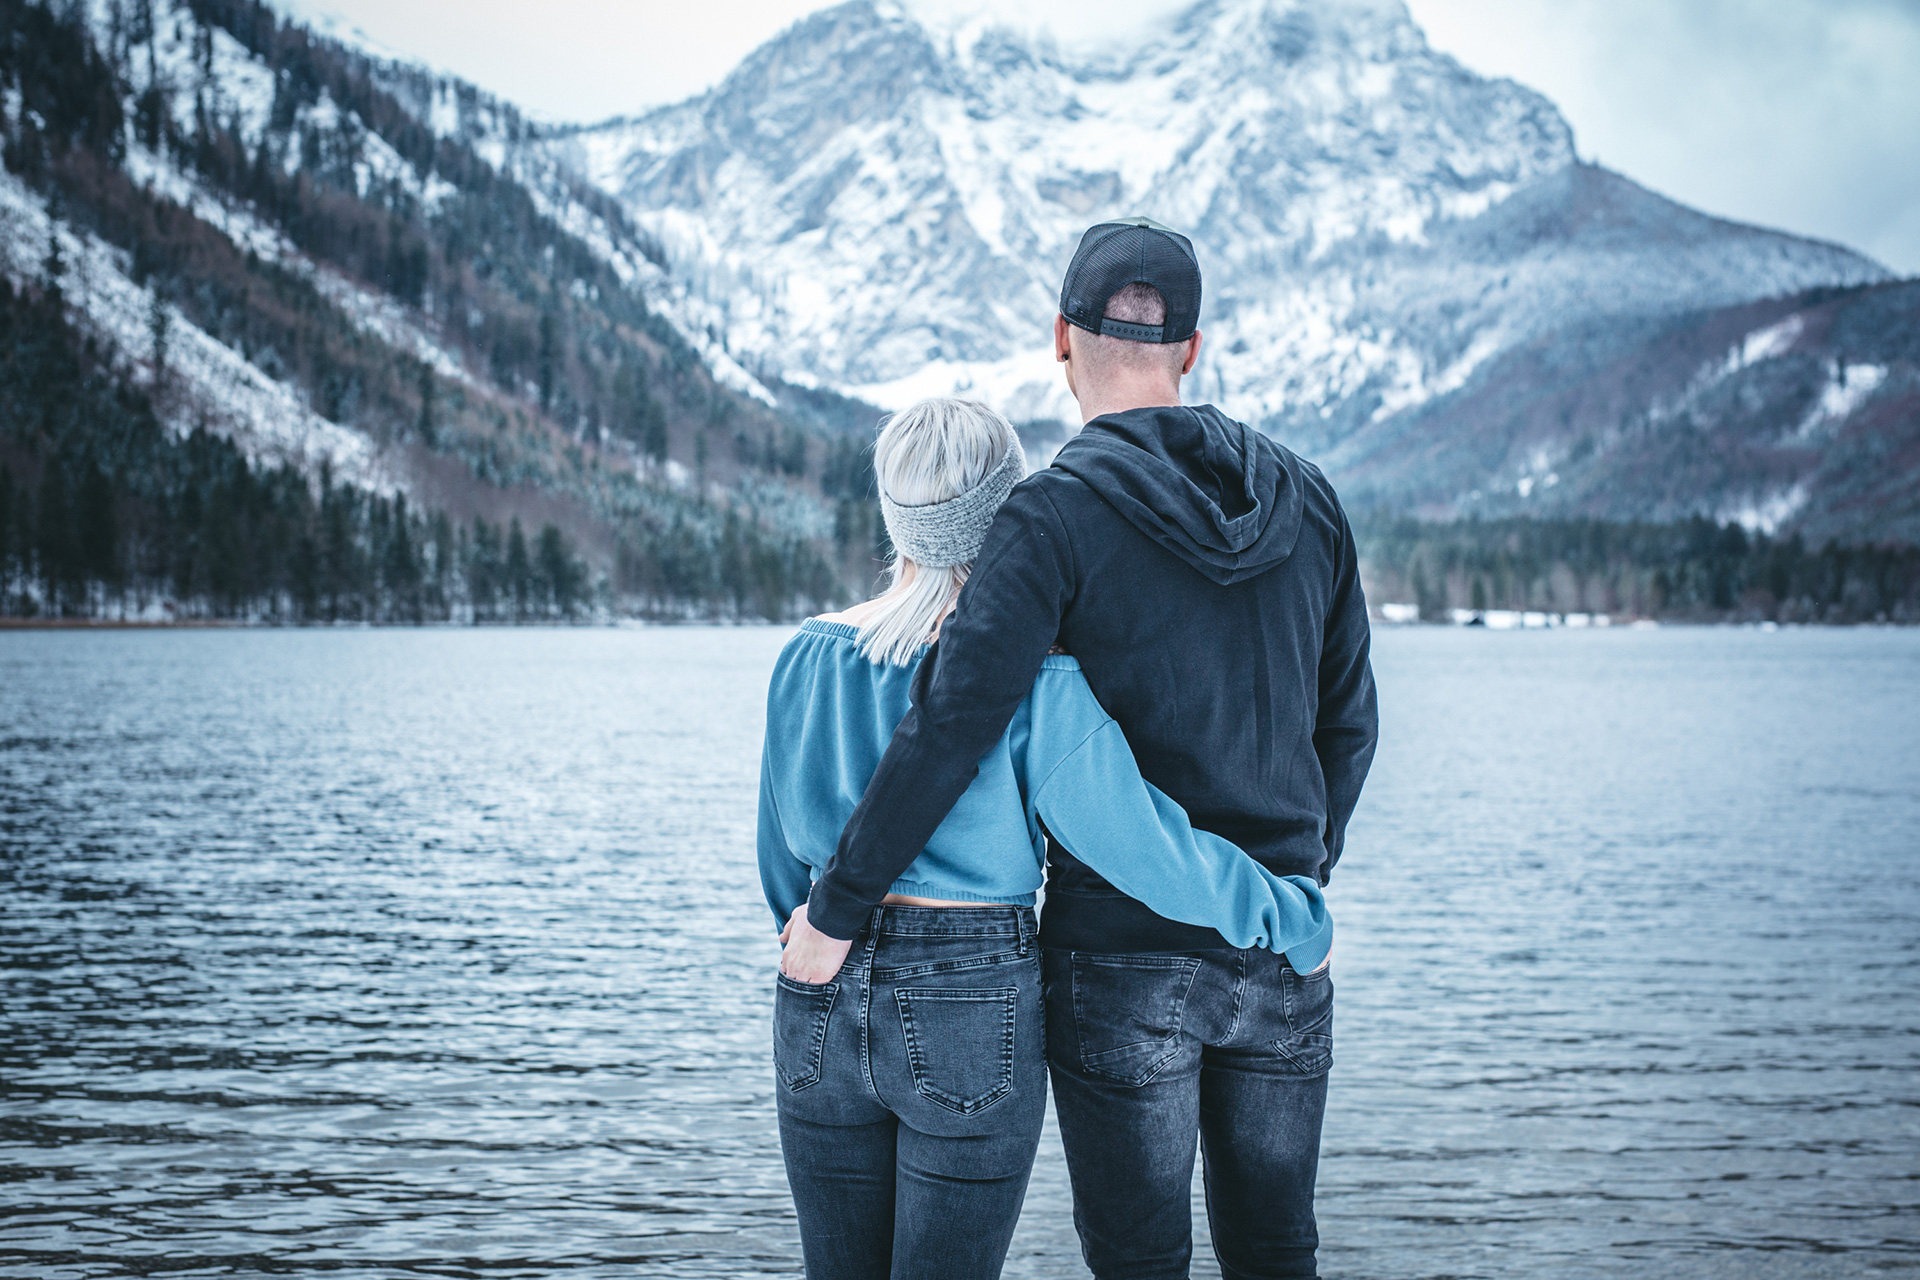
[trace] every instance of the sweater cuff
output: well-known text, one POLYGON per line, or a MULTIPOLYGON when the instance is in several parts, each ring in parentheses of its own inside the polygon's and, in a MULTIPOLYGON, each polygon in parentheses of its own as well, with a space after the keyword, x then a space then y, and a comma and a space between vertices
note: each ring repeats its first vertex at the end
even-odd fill
POLYGON ((812 886, 808 900, 808 923, 816 930, 835 940, 850 942, 859 932, 870 912, 870 906, 835 888, 824 874, 812 886))
POLYGON ((1325 961, 1330 953, 1333 937, 1333 922, 1330 915, 1321 930, 1310 938, 1294 944, 1283 953, 1295 972, 1304 975, 1317 971, 1325 961))

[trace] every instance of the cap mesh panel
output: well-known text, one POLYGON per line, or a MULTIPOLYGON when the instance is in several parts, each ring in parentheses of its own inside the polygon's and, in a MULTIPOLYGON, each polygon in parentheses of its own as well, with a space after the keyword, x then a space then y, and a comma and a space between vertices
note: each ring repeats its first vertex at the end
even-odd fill
POLYGON ((1166 229, 1128 222, 1101 224, 1088 229, 1063 279, 1060 310, 1073 325, 1100 333, 1106 305, 1113 294, 1135 282, 1156 288, 1166 301, 1167 315, 1159 341, 1165 344, 1189 339, 1197 327, 1201 298, 1201 278, 1190 240, 1166 229))

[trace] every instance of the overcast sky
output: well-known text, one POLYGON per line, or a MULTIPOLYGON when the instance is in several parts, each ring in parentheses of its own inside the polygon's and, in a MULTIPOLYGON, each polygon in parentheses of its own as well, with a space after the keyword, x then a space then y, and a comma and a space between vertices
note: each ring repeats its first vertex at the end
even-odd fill
MULTIPOLYGON (((1908 274, 1920 274, 1920 0, 1407 0, 1434 44, 1479 72, 1512 77, 1549 95, 1573 124, 1581 153, 1703 210, 1847 243, 1908 274)), ((689 96, 717 81, 747 52, 819 4, 801 0, 542 0, 293 0, 292 11, 354 27, 389 49, 461 75, 549 119, 594 120, 689 96)), ((1019 22, 1046 21, 1066 40, 1090 39, 1111 24, 1138 29, 1184 7, 1180 0, 916 0, 919 6, 997 7, 1019 22)))

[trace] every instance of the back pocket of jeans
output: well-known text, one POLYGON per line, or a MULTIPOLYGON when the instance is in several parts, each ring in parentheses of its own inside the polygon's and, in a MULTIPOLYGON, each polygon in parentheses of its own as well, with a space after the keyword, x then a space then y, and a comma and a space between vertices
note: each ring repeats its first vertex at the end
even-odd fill
POLYGON ((797 1092, 817 1082, 820 1078, 825 1039, 830 1013, 838 992, 838 984, 803 984, 778 973, 774 1014, 774 1058, 777 1076, 789 1090, 797 1092))
POLYGON ((1288 1033, 1273 1043, 1276 1051, 1295 1073, 1308 1076, 1319 1075, 1329 1070, 1332 1062, 1332 1013, 1333 989, 1329 967, 1310 974, 1299 974, 1288 967, 1281 979, 1288 1033))
POLYGON ((1088 1074, 1134 1088, 1146 1084, 1178 1054, 1186 1001, 1202 961, 1196 957, 1108 955, 1076 952, 1071 957, 1072 1004, 1080 1067, 1088 1074))
POLYGON ((963 1115, 976 1114, 1009 1093, 1013 1082, 1017 989, 902 989, 895 991, 915 1091, 932 1102, 963 1115))

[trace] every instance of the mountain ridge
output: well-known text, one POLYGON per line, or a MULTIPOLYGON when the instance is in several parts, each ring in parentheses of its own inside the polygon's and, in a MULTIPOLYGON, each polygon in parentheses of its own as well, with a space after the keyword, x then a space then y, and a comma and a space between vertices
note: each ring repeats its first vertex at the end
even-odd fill
MULTIPOLYGON (((1084 56, 992 24, 932 26, 897 7, 854 0, 796 21, 703 95, 609 123, 548 132, 556 157, 622 202, 749 365, 889 405, 936 391, 977 393, 1022 420, 1076 420, 1049 353, 1057 277, 1080 230, 1100 217, 1142 211, 1192 234, 1207 272, 1206 349, 1190 390, 1341 468, 1347 442, 1408 413, 1437 425, 1428 407, 1456 396, 1491 357, 1586 324, 1700 313, 1829 286, 1870 287, 1893 278, 1881 265, 1847 248, 1695 212, 1578 156, 1571 130, 1546 98, 1512 81, 1481 78, 1430 47, 1398 0, 1311 6, 1289 0, 1204 0, 1131 50, 1084 56)), ((1500 475, 1491 473, 1434 506, 1430 493, 1381 489, 1381 500, 1463 515, 1500 475)), ((1700 510, 1728 507, 1728 493, 1702 492, 1700 510)))

